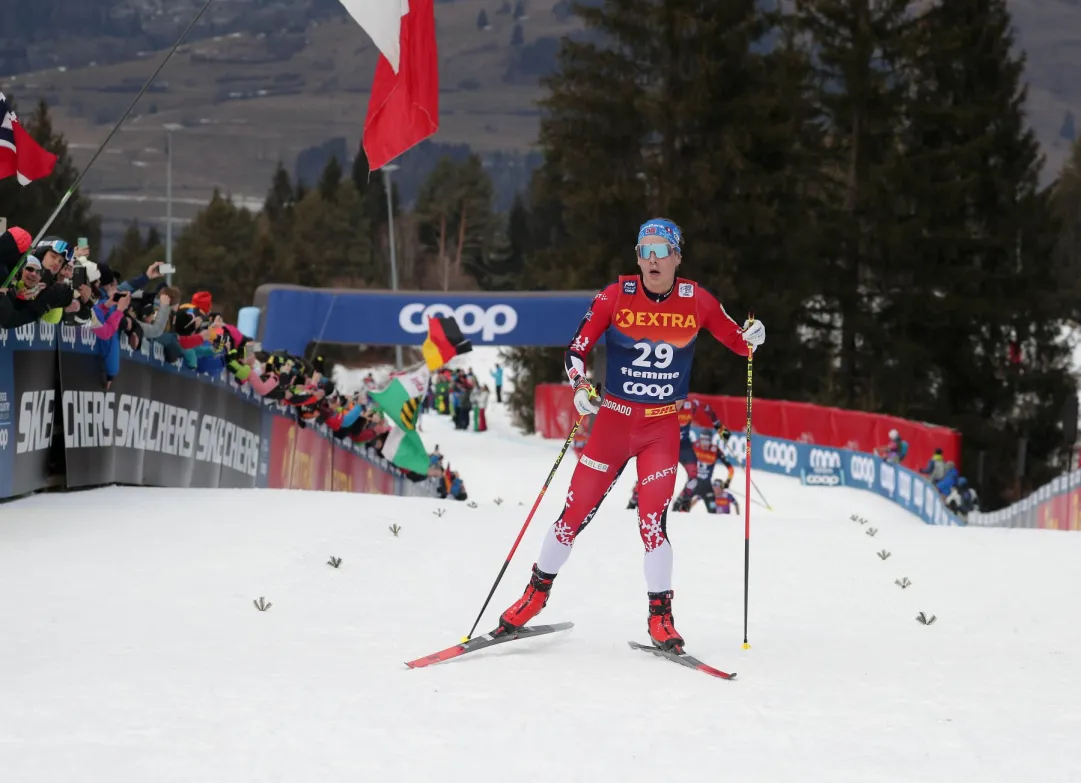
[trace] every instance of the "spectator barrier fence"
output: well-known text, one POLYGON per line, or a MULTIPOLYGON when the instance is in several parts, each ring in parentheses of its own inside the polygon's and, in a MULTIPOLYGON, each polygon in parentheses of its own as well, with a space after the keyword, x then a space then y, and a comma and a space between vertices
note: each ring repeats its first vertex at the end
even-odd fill
POLYGON ((1025 498, 1003 509, 987 513, 973 512, 968 515, 968 523, 973 526, 1019 528, 1071 531, 1081 531, 1081 468, 1062 475, 1035 491, 1025 498))
POLYGON ((38 322, 0 333, 0 500, 46 488, 59 475, 67 488, 113 484, 207 488, 286 488, 435 496, 433 480, 414 483, 380 455, 347 439, 336 439, 322 423, 301 428, 285 408, 255 395, 247 384, 239 388, 225 376, 196 375, 179 362, 166 364, 160 344, 146 340, 139 351, 133 351, 122 341, 122 370, 105 392, 100 359, 94 353, 96 338, 88 329, 38 322))
MULTIPOLYGON (((781 474, 800 479, 804 485, 825 488, 844 486, 870 491, 895 503, 928 524, 961 526, 966 522, 948 510, 944 498, 923 476, 907 468, 889 463, 866 453, 756 433, 752 437, 752 470, 781 474)), ((554 414, 552 404, 542 404, 542 396, 550 400, 571 399, 569 386, 546 384, 537 388, 537 430, 548 434, 540 425, 545 422, 558 437, 565 437, 577 415, 572 410, 561 420, 562 405, 554 414)), ((746 456, 746 437, 734 419, 725 419, 723 410, 713 405, 722 421, 731 422, 732 434, 726 446, 727 452, 734 464, 744 465, 746 456)), ((745 400, 740 400, 744 407, 741 416, 745 416, 745 400)), ((758 423, 758 411, 756 407, 754 420, 758 423)), ((706 397, 711 402, 720 398, 706 397)))
MULTIPOLYGON (((887 444, 889 430, 896 428, 909 444, 905 465, 922 467, 928 463, 936 448, 943 448, 943 459, 955 462, 960 471, 961 435, 957 431, 944 427, 920 423, 889 416, 801 403, 755 398, 754 403, 754 428, 756 433, 798 442, 869 453, 875 448, 887 444)), ((535 429, 545 437, 564 439, 576 416, 570 387, 565 384, 539 384, 535 396, 535 429)), ((747 400, 743 397, 691 394, 691 398, 709 403, 721 421, 733 431, 744 429, 747 400)))

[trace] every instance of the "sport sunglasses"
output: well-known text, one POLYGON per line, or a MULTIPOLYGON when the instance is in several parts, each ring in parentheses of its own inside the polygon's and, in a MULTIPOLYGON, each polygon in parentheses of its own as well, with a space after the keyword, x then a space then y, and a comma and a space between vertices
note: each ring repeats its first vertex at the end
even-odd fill
POLYGON ((647 260, 652 256, 661 259, 669 257, 675 249, 672 245, 657 243, 655 244, 640 244, 636 245, 638 256, 643 260, 647 260))

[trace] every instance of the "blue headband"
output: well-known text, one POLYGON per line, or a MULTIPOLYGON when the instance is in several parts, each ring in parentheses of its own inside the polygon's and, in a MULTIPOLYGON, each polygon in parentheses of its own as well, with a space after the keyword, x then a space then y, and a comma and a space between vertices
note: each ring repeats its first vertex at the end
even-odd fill
POLYGON ((678 226, 670 220, 662 219, 652 219, 641 225, 638 235, 638 242, 641 243, 642 239, 648 236, 654 235, 662 237, 671 245, 678 248, 682 245, 683 238, 680 230, 678 226))

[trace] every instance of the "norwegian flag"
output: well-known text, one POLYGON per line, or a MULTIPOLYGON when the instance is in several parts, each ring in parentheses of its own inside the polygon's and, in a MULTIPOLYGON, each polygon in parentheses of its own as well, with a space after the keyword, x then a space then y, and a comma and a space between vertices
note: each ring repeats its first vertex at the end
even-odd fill
POLYGON ((35 180, 44 178, 51 174, 58 158, 44 149, 23 129, 14 113, 10 109, 4 94, 0 93, 0 158, 0 180, 15 175, 20 183, 24 186, 35 180))

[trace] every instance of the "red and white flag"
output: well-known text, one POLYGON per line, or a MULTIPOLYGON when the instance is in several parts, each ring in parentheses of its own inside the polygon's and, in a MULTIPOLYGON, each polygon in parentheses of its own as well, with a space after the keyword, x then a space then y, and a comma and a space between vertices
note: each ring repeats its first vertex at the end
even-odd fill
POLYGON ((439 127, 439 78, 433 0, 341 0, 346 9, 374 41, 381 54, 376 69, 364 126, 363 145, 371 170, 379 169, 410 148, 437 132, 439 127))
POLYGON ((0 93, 0 180, 15 175, 23 187, 32 181, 44 178, 51 174, 58 158, 44 149, 22 128, 15 114, 11 111, 3 93, 0 93))

